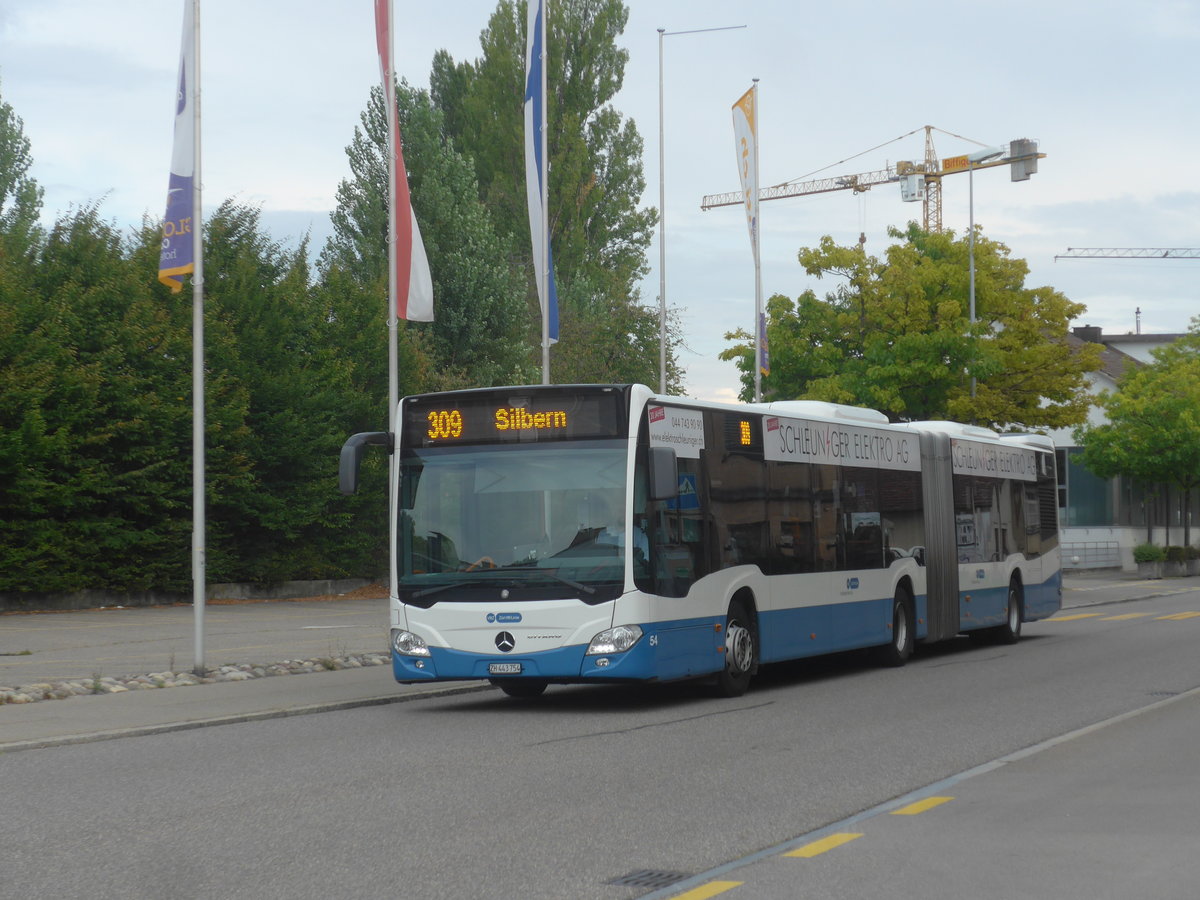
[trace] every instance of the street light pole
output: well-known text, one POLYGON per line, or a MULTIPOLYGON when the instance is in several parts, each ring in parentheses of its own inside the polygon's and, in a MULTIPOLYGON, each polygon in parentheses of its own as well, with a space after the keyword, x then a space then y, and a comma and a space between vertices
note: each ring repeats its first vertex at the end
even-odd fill
POLYGON ((747 25, 739 25, 710 28, 675 31, 669 32, 662 28, 658 28, 659 96, 659 264, 660 280, 659 301, 660 349, 660 381, 659 390, 661 394, 666 394, 666 265, 665 242, 665 141, 664 114, 664 69, 663 40, 667 36, 742 29, 747 25))
POLYGON ((659 302, 660 348, 660 394, 666 394, 666 286, 665 263, 665 177, 664 124, 664 69, 663 42, 666 29, 658 28, 659 96, 659 171, 660 175, 659 206, 659 263, 660 279, 659 302))
MULTIPOLYGON (((973 173, 976 164, 990 160, 1003 155, 1006 150, 998 147, 990 147, 968 155, 969 211, 969 319, 973 329, 976 319, 975 272, 975 263, 974 256, 975 236, 973 206, 973 173)), ((971 381, 970 394, 972 398, 976 396, 976 378, 972 374, 971 381)))

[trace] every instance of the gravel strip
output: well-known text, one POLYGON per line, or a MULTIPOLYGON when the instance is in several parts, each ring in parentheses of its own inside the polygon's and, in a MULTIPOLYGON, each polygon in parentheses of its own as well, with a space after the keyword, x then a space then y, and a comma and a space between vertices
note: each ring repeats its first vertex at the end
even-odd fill
POLYGON ((0 705, 67 699, 78 696, 119 693, 135 690, 149 690, 228 682, 244 681, 266 677, 304 674, 390 664, 389 653, 368 653, 359 655, 292 660, 266 665, 247 664, 223 666, 207 669, 202 676, 189 672, 163 672, 121 677, 110 676, 37 683, 12 687, 0 686, 0 705))

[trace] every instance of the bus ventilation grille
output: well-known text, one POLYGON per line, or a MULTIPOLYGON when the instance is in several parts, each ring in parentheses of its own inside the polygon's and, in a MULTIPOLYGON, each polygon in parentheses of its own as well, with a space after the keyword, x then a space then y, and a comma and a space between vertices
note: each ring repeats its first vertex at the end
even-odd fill
POLYGON ((605 883, 610 885, 655 888, 666 887, 691 877, 689 873, 674 872, 657 870, 638 870, 610 880, 605 883))

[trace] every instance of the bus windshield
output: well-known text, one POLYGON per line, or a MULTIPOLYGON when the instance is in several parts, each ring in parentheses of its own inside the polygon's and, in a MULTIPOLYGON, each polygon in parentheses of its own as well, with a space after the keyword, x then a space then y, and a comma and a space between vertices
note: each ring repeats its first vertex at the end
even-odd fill
POLYGON ((547 599, 568 593, 590 604, 618 595, 624 576, 626 467, 629 441, 607 439, 537 444, 409 448, 402 451, 400 505, 397 536, 400 597, 404 602, 426 607, 434 603, 490 599, 499 591, 508 591, 514 599, 547 599))

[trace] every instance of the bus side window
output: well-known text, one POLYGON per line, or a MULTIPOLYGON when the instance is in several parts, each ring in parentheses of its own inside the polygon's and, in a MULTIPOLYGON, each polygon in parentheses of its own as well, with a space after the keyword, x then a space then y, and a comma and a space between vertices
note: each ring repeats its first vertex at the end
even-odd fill
MULTIPOLYGON (((695 501, 694 493, 682 499, 678 496, 663 500, 651 500, 649 486, 649 454, 642 448, 635 469, 632 530, 634 534, 634 580, 640 590, 667 596, 685 596, 695 578, 695 569, 691 555, 680 543, 680 505, 689 506, 695 501), (645 552, 638 552, 636 546, 644 540, 645 552)), ((684 471, 689 461, 680 460, 680 472, 684 471)), ((682 474, 678 479, 683 486, 687 480, 682 474)))
POLYGON ((634 576, 635 582, 643 589, 649 588, 644 582, 649 578, 652 555, 650 535, 651 529, 651 516, 648 485, 647 466, 642 464, 642 453, 639 452, 638 464, 635 468, 633 488, 633 504, 629 546, 632 547, 634 576))
POLYGON ((650 514, 651 563, 655 591, 666 596, 683 596, 687 594, 693 582, 707 572, 704 551, 704 524, 699 487, 699 460, 682 458, 678 462, 678 495, 667 500, 647 503, 650 514))

